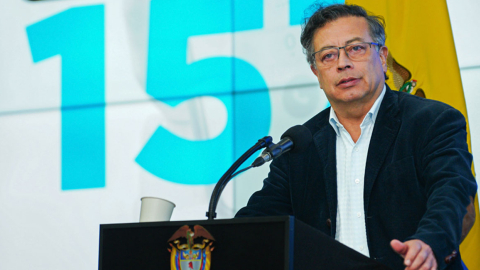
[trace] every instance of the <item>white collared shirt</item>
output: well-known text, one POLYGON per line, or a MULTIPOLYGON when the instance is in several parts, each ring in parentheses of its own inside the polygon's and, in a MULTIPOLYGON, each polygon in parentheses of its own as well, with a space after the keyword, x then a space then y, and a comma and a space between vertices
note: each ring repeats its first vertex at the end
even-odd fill
POLYGON ((336 230, 335 239, 340 242, 361 253, 369 257, 369 252, 366 232, 364 202, 364 180, 366 163, 369 146, 375 122, 381 102, 386 92, 386 87, 384 86, 383 90, 363 120, 360 126, 361 130, 361 135, 355 144, 349 133, 339 121, 333 109, 330 109, 330 117, 329 121, 336 133, 337 137, 336 141, 337 183, 337 203, 336 230))

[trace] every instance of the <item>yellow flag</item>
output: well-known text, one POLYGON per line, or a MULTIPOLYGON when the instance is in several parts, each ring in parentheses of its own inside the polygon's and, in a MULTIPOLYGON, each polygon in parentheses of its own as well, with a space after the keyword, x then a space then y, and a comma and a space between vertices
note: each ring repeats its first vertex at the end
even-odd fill
MULTIPOLYGON (((465 102, 460 74, 447 7, 446 0, 375 0, 346 0, 347 4, 355 4, 363 7, 372 14, 384 16, 386 23, 386 32, 387 36, 386 45, 389 49, 387 83, 392 89, 404 91, 449 104, 462 112, 467 120, 467 141, 471 152, 470 136, 465 102)), ((477 221, 460 247, 460 251, 463 261, 469 269, 480 269, 480 222, 477 221)), ((477 220, 480 218, 479 212, 478 195, 475 199, 475 208, 477 220)))

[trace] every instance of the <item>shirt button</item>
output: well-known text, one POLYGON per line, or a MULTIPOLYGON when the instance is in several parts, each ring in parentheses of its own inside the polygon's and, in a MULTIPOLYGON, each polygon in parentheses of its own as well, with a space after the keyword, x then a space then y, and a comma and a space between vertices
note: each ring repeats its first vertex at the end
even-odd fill
POLYGON ((358 147, 356 147, 354 148, 355 152, 358 152, 358 150, 359 152, 358 147))
POLYGON ((357 214, 357 218, 358 216, 360 219, 361 215, 361 212, 358 212, 357 214))
POLYGON ((364 249, 364 247, 362 246, 360 246, 360 250, 363 251, 364 249))
POLYGON ((355 183, 357 184, 361 181, 359 179, 355 179, 355 183))

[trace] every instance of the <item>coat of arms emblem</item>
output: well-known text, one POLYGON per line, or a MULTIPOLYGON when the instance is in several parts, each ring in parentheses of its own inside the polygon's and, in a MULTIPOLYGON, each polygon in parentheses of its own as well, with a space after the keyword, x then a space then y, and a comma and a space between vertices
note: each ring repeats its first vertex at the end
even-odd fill
POLYGON ((171 248, 167 249, 171 254, 170 258, 171 270, 209 270, 211 265, 211 252, 213 252, 215 239, 211 235, 206 229, 199 225, 195 225, 192 230, 188 225, 184 225, 176 231, 168 241, 171 248))

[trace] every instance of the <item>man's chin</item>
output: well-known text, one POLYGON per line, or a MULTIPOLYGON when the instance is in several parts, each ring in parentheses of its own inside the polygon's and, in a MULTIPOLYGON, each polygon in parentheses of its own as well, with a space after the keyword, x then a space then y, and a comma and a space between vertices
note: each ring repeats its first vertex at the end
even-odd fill
POLYGON ((336 100, 340 103, 347 104, 352 104, 364 102, 367 102, 367 96, 365 92, 359 92, 353 91, 349 93, 344 93, 346 94, 341 96, 336 100))

